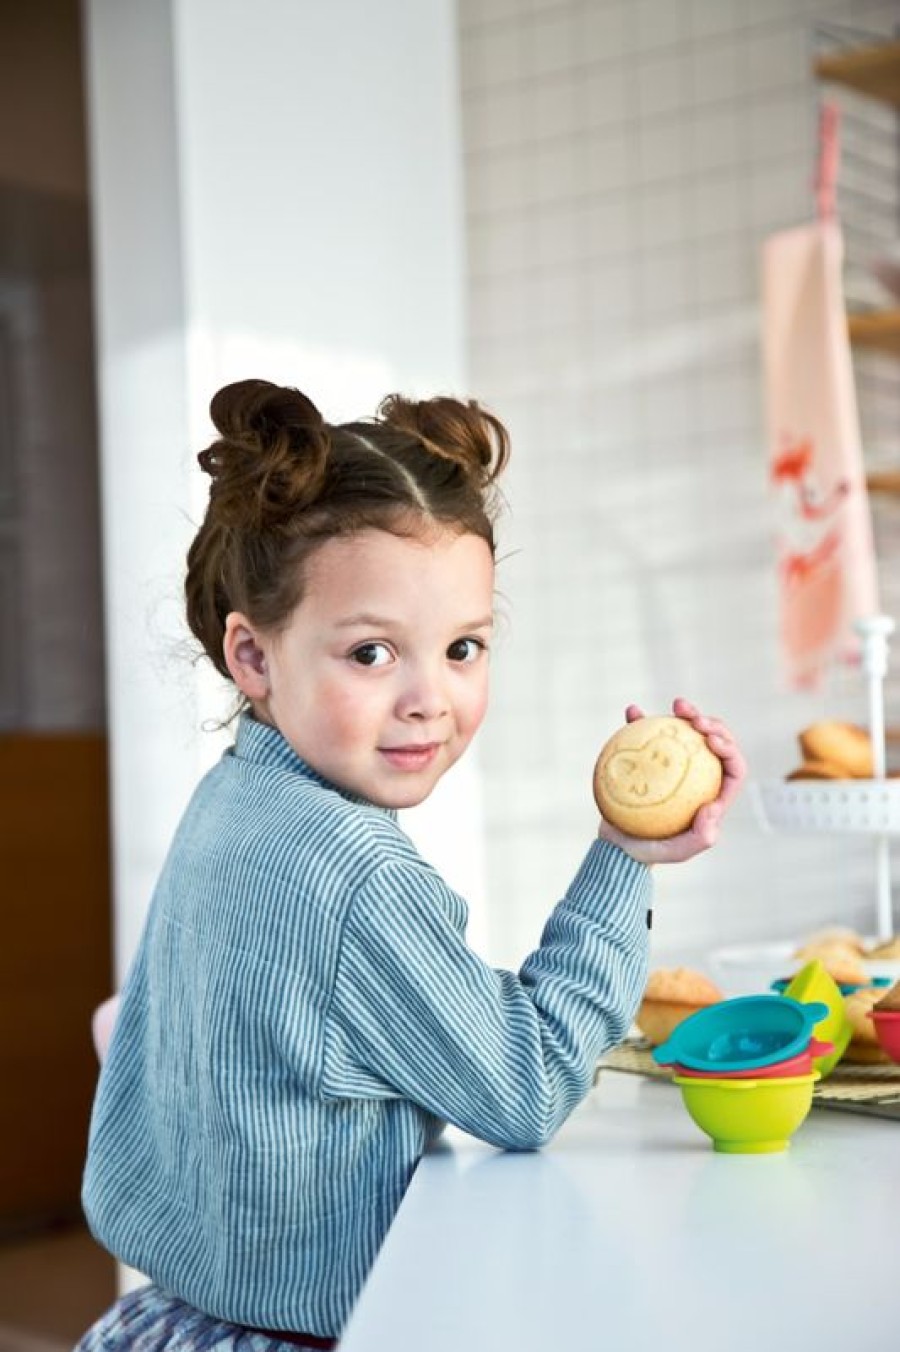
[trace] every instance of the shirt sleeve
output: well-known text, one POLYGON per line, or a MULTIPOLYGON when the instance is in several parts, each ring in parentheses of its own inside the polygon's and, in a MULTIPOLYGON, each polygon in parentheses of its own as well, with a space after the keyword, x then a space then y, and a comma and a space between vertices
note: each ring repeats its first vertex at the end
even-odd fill
POLYGON ((610 844, 595 841, 566 894, 549 918, 538 946, 516 974, 489 966, 467 947, 460 922, 460 900, 423 860, 416 865, 389 863, 376 870, 354 899, 346 924, 326 1032, 322 1090, 329 1097, 407 1098, 477 1137, 504 1148, 534 1148, 547 1142, 589 1089, 598 1056, 627 1033, 646 981, 648 946, 649 869, 610 844))

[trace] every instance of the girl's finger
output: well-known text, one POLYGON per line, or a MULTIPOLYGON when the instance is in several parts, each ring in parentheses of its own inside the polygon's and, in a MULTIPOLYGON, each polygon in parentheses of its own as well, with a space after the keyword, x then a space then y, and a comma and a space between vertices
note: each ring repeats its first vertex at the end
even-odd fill
POLYGON ((730 737, 731 735, 724 721, 717 717, 706 715, 700 715, 691 721, 697 731, 701 732, 704 736, 723 735, 730 737))
POLYGON ((706 842, 707 846, 715 841, 718 835, 723 815, 721 796, 712 802, 701 807, 695 816, 691 831, 694 835, 706 842))
POLYGON ((743 756, 735 740, 728 733, 714 733, 708 735, 706 739, 710 749, 714 751, 718 757, 724 761, 743 764, 743 756))

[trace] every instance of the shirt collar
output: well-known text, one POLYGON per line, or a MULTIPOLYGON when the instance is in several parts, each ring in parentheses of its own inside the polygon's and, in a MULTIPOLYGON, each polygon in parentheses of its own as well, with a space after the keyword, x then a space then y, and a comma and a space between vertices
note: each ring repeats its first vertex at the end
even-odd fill
POLYGON ((347 801, 385 814, 393 820, 397 820, 397 809, 382 808, 359 795, 343 790, 320 774, 296 753, 278 729, 254 718, 252 714, 241 714, 237 729, 235 742, 231 752, 238 759, 295 773, 340 796, 347 801))

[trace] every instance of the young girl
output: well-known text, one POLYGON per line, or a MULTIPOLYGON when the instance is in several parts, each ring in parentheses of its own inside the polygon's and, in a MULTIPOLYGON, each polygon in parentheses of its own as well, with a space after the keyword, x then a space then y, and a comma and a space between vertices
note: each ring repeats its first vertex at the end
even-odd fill
POLYGON ((188 622, 210 659, 244 697, 234 745, 200 783, 175 835, 123 995, 94 1106, 84 1186, 85 1212, 97 1240, 151 1282, 123 1299, 80 1341, 81 1352, 118 1348, 265 1349, 279 1343, 333 1347, 421 1156, 446 1120, 503 1149, 533 1149, 548 1141, 588 1090, 599 1054, 626 1034, 646 981, 650 863, 686 859, 711 845, 744 773, 740 755, 725 726, 678 699, 672 707, 702 732, 724 765, 724 788, 681 837, 657 842, 630 840, 605 823, 520 973, 492 969, 465 946, 466 905, 417 852, 397 823, 396 810, 420 804, 467 748, 486 711, 494 586, 494 483, 508 456, 506 429, 474 403, 389 397, 374 419, 331 427, 300 392, 251 379, 223 388, 210 411, 219 436, 198 460, 213 481, 206 517, 189 551, 186 590, 188 622))

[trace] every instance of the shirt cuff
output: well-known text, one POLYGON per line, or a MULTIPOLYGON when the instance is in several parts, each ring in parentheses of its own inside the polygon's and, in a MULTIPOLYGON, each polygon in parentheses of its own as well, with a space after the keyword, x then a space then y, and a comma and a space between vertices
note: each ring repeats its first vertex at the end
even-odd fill
POLYGON ((637 913, 643 920, 652 903, 652 880, 650 867, 635 860, 617 846, 603 840, 597 840, 592 844, 579 869, 566 892, 566 900, 580 908, 587 905, 593 910, 602 912, 604 920, 624 922, 625 926, 630 925, 637 913))

